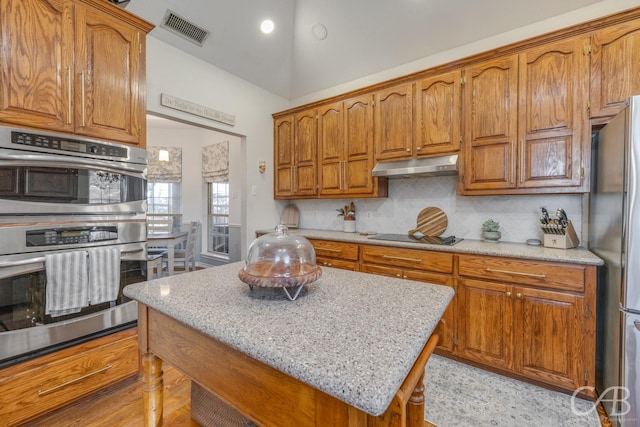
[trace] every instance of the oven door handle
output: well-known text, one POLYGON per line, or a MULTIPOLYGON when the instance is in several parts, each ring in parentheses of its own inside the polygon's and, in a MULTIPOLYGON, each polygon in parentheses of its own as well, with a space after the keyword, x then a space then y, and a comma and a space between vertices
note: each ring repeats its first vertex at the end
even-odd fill
POLYGON ((78 157, 69 157, 56 155, 52 155, 44 153, 26 153, 22 152, 18 153, 4 149, 0 149, 0 165, 13 166, 31 166, 50 167, 81 168, 91 167, 103 169, 108 169, 112 172, 123 173, 139 177, 145 174, 146 165, 136 164, 128 164, 123 162, 107 161, 99 159, 78 157))
MULTIPOLYGON (((27 265, 40 263, 44 263, 46 258, 43 256, 39 256, 41 257, 37 257, 20 260, 0 263, 0 268, 4 268, 17 267, 27 265)), ((141 252, 145 250, 142 248, 136 248, 138 249, 125 250, 121 250, 121 256, 125 254, 129 254, 141 252)))

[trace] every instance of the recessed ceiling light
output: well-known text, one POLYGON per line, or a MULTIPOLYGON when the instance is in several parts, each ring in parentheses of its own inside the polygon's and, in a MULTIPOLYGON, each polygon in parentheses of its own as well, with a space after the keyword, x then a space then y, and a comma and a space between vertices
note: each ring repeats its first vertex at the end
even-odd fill
POLYGON ((272 20, 268 19, 262 22, 260 27, 262 32, 266 34, 267 34, 271 33, 274 29, 274 24, 272 20))

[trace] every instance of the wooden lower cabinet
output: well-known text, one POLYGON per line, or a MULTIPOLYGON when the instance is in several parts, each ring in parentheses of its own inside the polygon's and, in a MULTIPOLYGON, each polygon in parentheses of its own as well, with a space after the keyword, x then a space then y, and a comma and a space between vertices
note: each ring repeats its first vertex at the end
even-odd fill
POLYGON ((595 302, 595 267, 549 263, 502 258, 459 255, 459 275, 457 290, 458 314, 457 345, 453 353, 460 357, 519 375, 572 392, 580 386, 594 386, 595 354, 594 312, 595 302), (567 290, 559 290, 563 281, 567 282, 567 290), (476 276, 467 278, 463 274, 476 276))
POLYGON ((309 239, 313 246, 316 253, 316 260, 318 265, 322 266, 354 271, 359 271, 359 266, 358 262, 359 256, 359 244, 333 241, 313 239, 309 239))
POLYGON ((137 373, 139 369, 138 339, 136 327, 61 350, 51 354, 0 370, 0 418, 2 426, 13 426, 27 421, 106 386, 137 373))

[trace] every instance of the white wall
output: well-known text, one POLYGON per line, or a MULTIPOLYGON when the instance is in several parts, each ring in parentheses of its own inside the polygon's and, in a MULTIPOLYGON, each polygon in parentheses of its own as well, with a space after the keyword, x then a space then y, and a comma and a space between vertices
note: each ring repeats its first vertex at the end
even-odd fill
MULTIPOLYGON (((242 185, 244 191, 239 196, 242 202, 241 222, 243 226, 243 246, 242 255, 246 254, 246 246, 254 239, 254 229, 270 228, 279 221, 279 213, 273 199, 273 123, 271 113, 288 108, 288 101, 202 61, 152 37, 147 37, 147 110, 152 114, 190 122, 235 135, 243 141, 245 168, 242 185), (160 105, 160 96, 164 93, 236 116, 235 126, 223 124, 160 105), (258 170, 258 160, 266 160, 268 173, 260 174, 258 170), (250 190, 252 186, 256 186, 256 196, 251 196, 250 190)), ((191 161, 200 164, 199 154, 184 150, 183 157, 191 161)), ((201 206, 190 206, 184 213, 185 217, 201 213, 201 206)), ((199 182, 193 189, 199 193, 191 196, 201 198, 199 182)), ((156 145, 149 134, 148 145, 156 145)), ((182 188, 189 190, 186 184, 182 188)))

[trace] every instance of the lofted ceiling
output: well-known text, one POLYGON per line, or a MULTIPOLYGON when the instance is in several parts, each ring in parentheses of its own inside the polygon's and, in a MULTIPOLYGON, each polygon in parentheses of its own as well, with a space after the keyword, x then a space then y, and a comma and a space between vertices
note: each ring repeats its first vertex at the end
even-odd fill
POLYGON ((422 58, 606 0, 298 0, 131 0, 126 9, 156 25, 150 36, 156 38, 284 98, 293 99, 341 84, 422 58), (159 26, 168 9, 197 26, 211 32, 201 47, 159 26), (267 35, 261 33, 259 25, 266 17, 274 21, 276 30, 267 35), (326 37, 322 38, 322 26, 326 29, 326 37))

